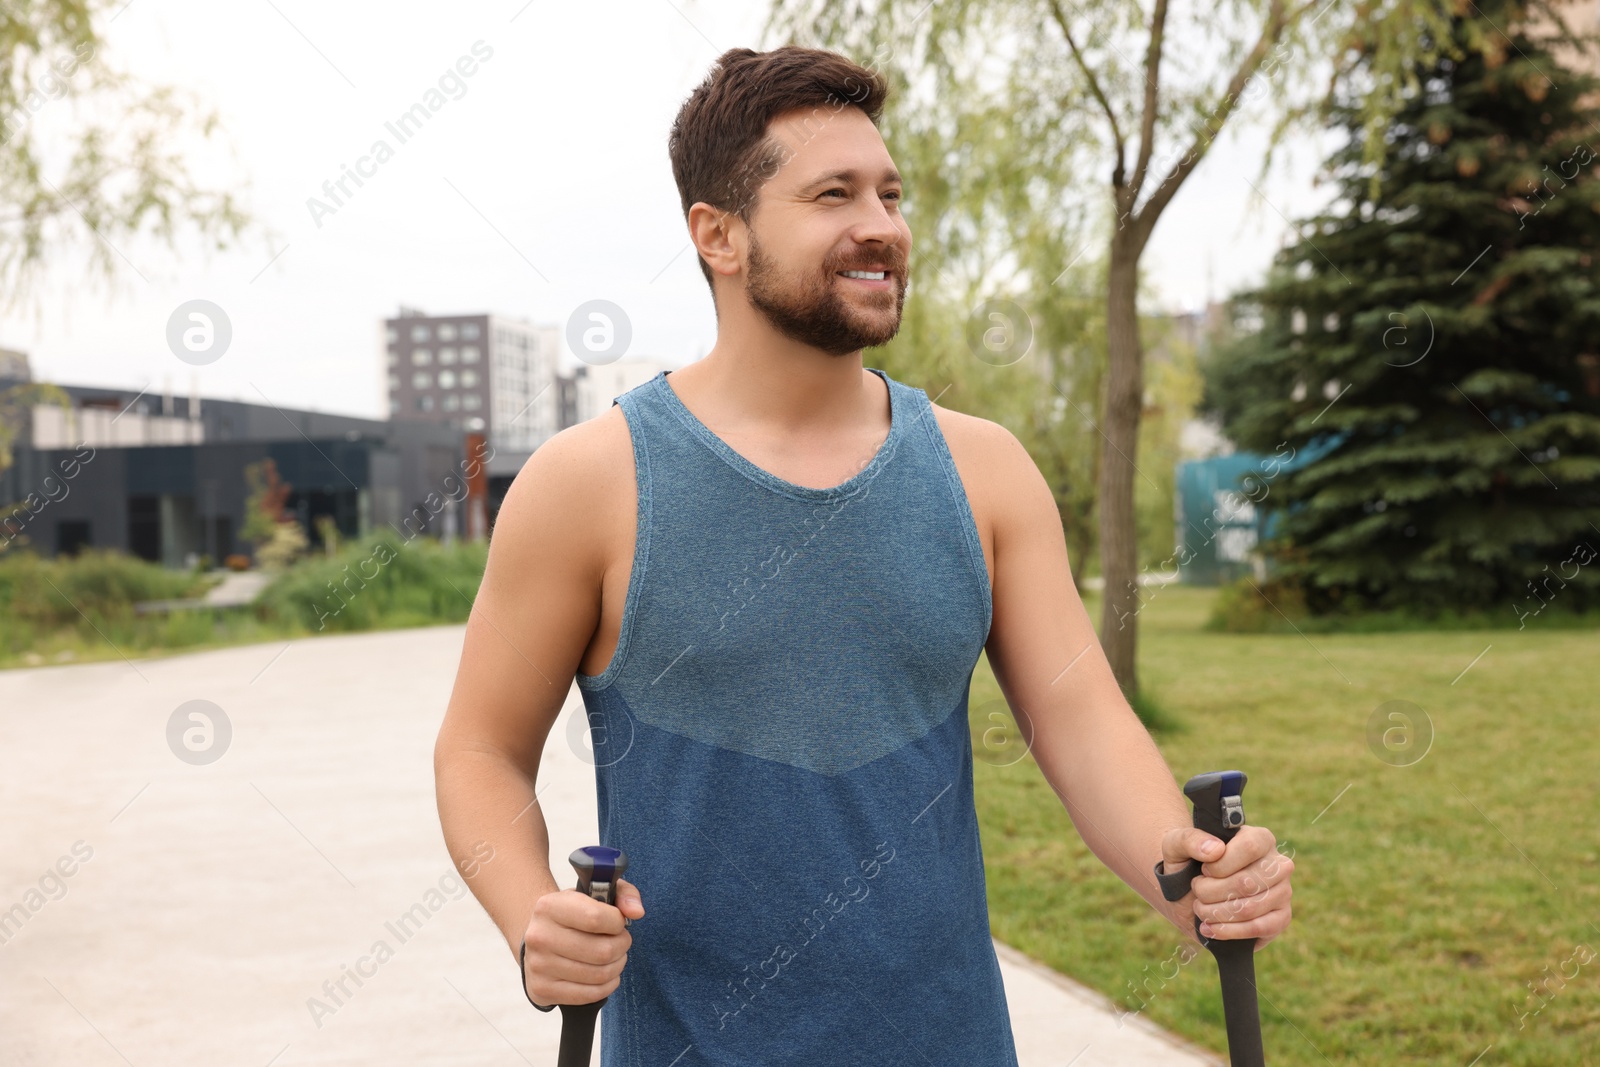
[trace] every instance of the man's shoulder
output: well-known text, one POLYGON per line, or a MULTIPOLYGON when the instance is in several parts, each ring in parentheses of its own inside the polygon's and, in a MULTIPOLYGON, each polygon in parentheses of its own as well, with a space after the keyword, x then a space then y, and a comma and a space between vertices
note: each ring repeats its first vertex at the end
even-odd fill
POLYGON ((613 405, 601 414, 561 430, 541 444, 525 462, 509 487, 496 524, 497 533, 503 525, 524 528, 543 525, 552 520, 574 540, 588 546, 605 545, 621 522, 624 529, 629 521, 618 513, 632 510, 634 498, 634 454, 628 426, 620 406, 613 405))
POLYGON ((959 469, 965 464, 982 476, 1016 475, 1032 466, 1032 461, 1022 444, 1010 430, 997 422, 956 410, 942 407, 930 401, 931 411, 959 469))
POLYGON ((532 467, 544 474, 543 468, 549 468, 551 474, 564 473, 580 477, 599 477, 616 468, 618 464, 631 462, 633 447, 627 421, 620 405, 613 404, 602 413, 559 431, 539 446, 524 465, 524 470, 532 467))

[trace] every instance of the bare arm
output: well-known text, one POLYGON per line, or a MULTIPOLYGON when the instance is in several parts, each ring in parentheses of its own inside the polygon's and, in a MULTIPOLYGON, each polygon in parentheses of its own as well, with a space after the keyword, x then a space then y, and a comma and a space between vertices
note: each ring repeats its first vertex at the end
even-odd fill
POLYGON ((994 517, 994 615, 986 654, 1036 762, 1088 846, 1100 860, 1189 938, 1195 938, 1192 916, 1218 920, 1216 937, 1261 937, 1258 948, 1288 925, 1289 874, 1294 864, 1274 851, 1274 836, 1262 827, 1245 827, 1222 852, 1220 842, 1193 827, 1189 807, 1158 748, 1120 691, 1072 578, 1060 518, 1049 487, 1021 443, 1001 426, 975 419, 967 426, 968 453, 983 476, 986 511, 994 517), (1191 857, 1207 860, 1189 895, 1170 903, 1163 898, 1151 868, 1161 858, 1167 874, 1181 870, 1191 857))
MULTIPOLYGON (((437 800, 445 841, 453 857, 469 856, 488 842, 493 859, 480 865, 468 885, 502 933, 515 959, 539 897, 560 889, 550 869, 548 828, 536 795, 540 756, 599 620, 606 551, 600 532, 609 528, 600 502, 632 499, 631 450, 625 470, 607 464, 606 434, 627 431, 615 425, 575 427, 554 437, 535 452, 511 486, 497 520, 484 579, 468 622, 457 677, 434 751, 437 800), (620 478, 626 481, 627 494, 615 493, 620 478)), ((622 419, 615 408, 602 419, 622 419)))

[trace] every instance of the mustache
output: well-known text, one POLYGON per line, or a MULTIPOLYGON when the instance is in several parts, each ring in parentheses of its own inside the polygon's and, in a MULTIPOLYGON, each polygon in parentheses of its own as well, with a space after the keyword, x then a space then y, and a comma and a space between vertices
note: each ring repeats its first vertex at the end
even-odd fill
POLYGON ((856 270, 865 271, 886 268, 893 274, 903 277, 906 273, 906 259, 902 256, 886 256, 888 255, 853 263, 842 263, 831 268, 831 272, 856 270))

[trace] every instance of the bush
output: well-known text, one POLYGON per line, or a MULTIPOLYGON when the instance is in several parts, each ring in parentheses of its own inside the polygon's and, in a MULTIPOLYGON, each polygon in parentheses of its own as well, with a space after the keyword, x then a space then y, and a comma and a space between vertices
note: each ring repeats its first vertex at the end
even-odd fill
MULTIPOLYGON (((44 561, 29 551, 0 556, 0 660, 50 647, 68 651, 89 647, 142 648, 161 641, 161 617, 136 617, 134 607, 137 601, 187 598, 201 595, 211 582, 204 574, 172 570, 109 550, 85 550, 75 557, 44 561)), ((207 613, 205 626, 212 625, 207 613)))
POLYGON ((1258 582, 1251 578, 1242 578, 1229 585, 1222 587, 1213 604, 1212 612, 1205 625, 1206 630, 1228 632, 1263 632, 1289 628, 1289 622, 1297 622, 1307 615, 1304 591, 1297 584, 1281 579, 1258 582))
POLYGON ((1365 633, 1413 631, 1451 631, 1524 628, 1532 625, 1554 629, 1600 628, 1600 612, 1586 610, 1585 603, 1576 597, 1561 599, 1559 593, 1548 602, 1529 599, 1538 609, 1519 608, 1514 603, 1498 611, 1417 606, 1401 609, 1376 609, 1370 601, 1336 586, 1322 594, 1326 600, 1339 606, 1329 613, 1315 614, 1308 609, 1304 589, 1293 578, 1276 578, 1263 583, 1244 578, 1220 589, 1203 629, 1214 632, 1261 633, 1365 633))
POLYGON ((309 544, 308 536, 298 522, 290 520, 276 523, 269 538, 256 548, 256 557, 264 569, 274 571, 286 569, 303 556, 309 544))
POLYGON ((407 541, 388 533, 352 542, 331 558, 309 558, 272 583, 256 602, 263 619, 298 626, 311 632, 350 631, 465 621, 470 612, 487 560, 487 543, 457 543, 447 547, 425 537, 407 541))

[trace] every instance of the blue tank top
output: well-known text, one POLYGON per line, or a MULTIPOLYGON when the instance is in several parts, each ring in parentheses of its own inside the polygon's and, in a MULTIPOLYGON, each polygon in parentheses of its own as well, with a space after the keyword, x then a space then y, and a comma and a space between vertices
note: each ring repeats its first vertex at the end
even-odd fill
POLYGON ((616 398, 628 422, 637 470, 637 542, 616 651, 601 675, 577 674, 593 743, 601 843, 623 849, 648 914, 631 925, 632 947, 618 987, 600 1014, 603 1067, 839 1067, 896 1064, 1015 1067, 1017 1062, 1001 976, 989 929, 984 869, 973 799, 968 692, 992 619, 990 582, 972 512, 926 393, 872 369, 890 389, 891 429, 876 455, 843 484, 823 489, 793 485, 746 460, 694 417, 661 374, 616 398))

